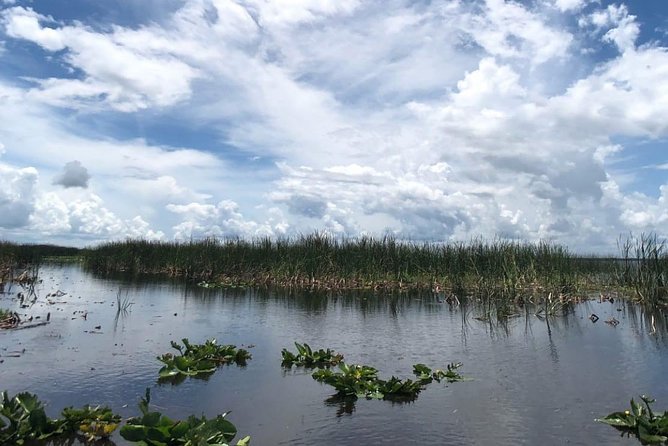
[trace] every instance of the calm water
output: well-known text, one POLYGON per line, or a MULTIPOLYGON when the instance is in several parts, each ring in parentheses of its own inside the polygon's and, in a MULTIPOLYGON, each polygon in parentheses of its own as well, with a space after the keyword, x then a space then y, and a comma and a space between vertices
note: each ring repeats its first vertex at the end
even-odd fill
MULTIPOLYGON (((33 392, 48 404, 49 415, 56 416, 67 405, 105 404, 124 416, 137 415, 136 404, 148 386, 152 389, 152 405, 172 417, 181 418, 193 413, 211 416, 230 410, 229 419, 256 445, 335 445, 426 444, 430 445, 599 444, 640 444, 634 439, 621 438, 614 429, 593 421, 596 417, 627 408, 630 397, 647 392, 657 399, 656 409, 668 408, 668 343, 665 315, 654 316, 658 332, 651 335, 650 315, 624 302, 582 304, 566 316, 552 318, 549 325, 532 315, 513 318, 504 326, 474 320, 480 310, 451 308, 430 296, 412 297, 295 294, 291 296, 257 292, 210 291, 172 283, 100 279, 83 272, 78 266, 42 268, 37 302, 23 314, 44 317, 51 312, 51 324, 26 330, 0 332, 0 390, 33 392), (376 366, 382 376, 411 377, 412 364, 422 362, 438 369, 453 361, 464 362, 460 372, 474 381, 449 384, 431 383, 412 404, 359 400, 353 406, 327 402, 333 388, 315 382, 308 372, 298 369, 286 371, 280 367, 282 347, 294 350, 293 341, 306 342, 313 347, 329 347, 345 354, 347 362, 376 366), (207 380, 189 379, 177 386, 155 383, 160 364, 154 357, 170 350, 169 341, 185 337, 198 343, 214 336, 221 343, 251 346, 253 357, 246 367, 222 367, 207 380), (118 288, 134 302, 130 314, 115 320, 118 288), (68 295, 48 299, 56 303, 48 304, 46 295, 60 289, 68 295), (622 322, 616 328, 602 322, 612 315, 622 322), (586 317, 594 311, 601 318, 595 325, 586 317), (20 357, 7 356, 16 351, 22 352, 20 357)), ((0 295, 0 307, 17 308, 16 286, 10 295, 0 295)), ((117 434, 113 439, 118 445, 126 443, 117 434)))

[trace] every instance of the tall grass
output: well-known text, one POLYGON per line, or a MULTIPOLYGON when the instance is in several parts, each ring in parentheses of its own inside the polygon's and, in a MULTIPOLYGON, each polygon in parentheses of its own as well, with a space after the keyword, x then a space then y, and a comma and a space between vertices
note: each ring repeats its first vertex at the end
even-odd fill
POLYGON ((231 284, 270 285, 343 289, 442 287, 462 294, 473 290, 490 295, 514 296, 529 289, 547 289, 559 292, 571 290, 587 278, 590 265, 561 246, 544 243, 526 243, 496 240, 490 242, 478 239, 465 243, 440 244, 401 242, 390 237, 378 238, 367 237, 338 239, 318 234, 311 234, 292 239, 219 240, 211 239, 181 243, 132 240, 108 243, 82 252, 86 268, 101 273, 124 271, 138 273, 163 273, 195 280, 213 281, 231 284))
POLYGON ((642 234, 638 236, 629 235, 626 239, 620 239, 618 245, 622 256, 617 268, 617 278, 619 283, 634 290, 640 301, 653 302, 659 301, 668 296, 668 246, 665 239, 659 239, 656 234, 642 234))

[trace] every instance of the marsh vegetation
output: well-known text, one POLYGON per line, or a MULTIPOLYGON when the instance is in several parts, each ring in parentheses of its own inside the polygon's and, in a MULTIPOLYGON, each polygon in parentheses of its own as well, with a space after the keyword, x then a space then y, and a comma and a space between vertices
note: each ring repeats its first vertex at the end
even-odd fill
POLYGON ((583 257, 573 254, 565 247, 548 243, 527 243, 503 240, 486 241, 478 238, 467 243, 420 243, 400 241, 390 237, 377 239, 370 237, 340 239, 318 234, 312 234, 293 239, 219 240, 210 239, 190 242, 156 242, 132 240, 108 243, 82 251, 84 264, 90 270, 101 274, 121 271, 145 274, 165 274, 198 282, 204 287, 274 287, 308 289, 345 290, 359 289, 402 291, 414 289, 431 290, 441 294, 443 300, 457 301, 466 296, 484 296, 503 299, 523 300, 538 296, 575 294, 614 287, 625 291, 640 300, 656 302, 666 297, 666 279, 668 275, 668 253, 663 242, 655 235, 630 236, 620 243, 620 258, 583 257))
POLYGON ((533 297, 557 296, 614 288, 645 302, 663 303, 668 297, 668 251, 665 240, 652 233, 619 237, 617 257, 582 256, 574 254, 564 246, 545 242, 529 243, 518 241, 473 239, 469 242, 423 243, 398 240, 390 236, 382 237, 339 238, 315 233, 294 238, 276 239, 209 239, 185 242, 158 242, 142 240, 130 240, 106 243, 86 249, 66 248, 47 245, 20 245, 0 241, 0 285, 9 282, 9 274, 19 265, 35 265, 46 259, 80 259, 88 270, 100 274, 123 272, 133 274, 157 274, 186 279, 207 288, 275 287, 301 289, 403 291, 414 289, 435 291, 448 301, 457 301, 466 296, 484 296, 503 299, 524 300, 533 297))

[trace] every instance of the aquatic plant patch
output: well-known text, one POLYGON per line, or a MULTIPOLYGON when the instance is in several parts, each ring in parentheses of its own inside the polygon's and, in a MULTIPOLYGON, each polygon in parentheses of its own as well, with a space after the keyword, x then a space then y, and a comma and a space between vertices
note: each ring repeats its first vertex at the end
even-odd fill
MULTIPOLYGON (((145 397, 139 402, 139 408, 142 415, 128 420, 126 425, 121 428, 120 433, 121 437, 130 442, 146 446, 204 446, 209 445, 228 446, 237 434, 237 429, 231 422, 225 419, 228 413, 221 414, 211 420, 204 417, 191 416, 184 420, 175 421, 156 411, 149 411, 150 391, 147 387, 145 397)), ((235 446, 245 446, 250 444, 250 437, 248 436, 237 441, 235 446)))
POLYGON ((668 442, 668 411, 655 414, 650 405, 656 401, 645 395, 640 396, 642 403, 635 402, 632 398, 630 403, 631 409, 623 412, 614 412, 603 418, 595 420, 612 426, 624 432, 635 435, 644 444, 660 444, 668 442))
POLYGON ((13 444, 22 445, 28 443, 75 436, 79 436, 82 441, 91 442, 109 437, 116 429, 121 420, 120 416, 116 415, 107 407, 93 407, 86 405, 82 409, 66 408, 62 411, 62 419, 52 419, 46 416, 43 405, 35 395, 25 392, 10 398, 6 392, 1 392, 0 397, 0 444, 13 444))
POLYGON ((412 400, 429 384, 434 381, 440 382, 445 379, 448 383, 467 380, 456 371, 462 364, 453 362, 447 366, 447 370, 433 370, 424 364, 414 364, 413 373, 417 376, 417 380, 403 379, 392 376, 388 381, 378 378, 378 370, 372 367, 363 365, 350 365, 340 362, 338 372, 328 368, 318 370, 311 375, 316 381, 332 385, 337 391, 337 396, 345 398, 390 399, 397 399, 412 400))
POLYGON ((467 379, 456 371, 462 366, 462 363, 456 363, 454 362, 447 365, 446 371, 439 369, 433 370, 424 364, 415 364, 413 367, 413 373, 417 376, 418 380, 424 384, 430 383, 433 381, 440 382, 444 379, 449 383, 466 380, 467 379))
POLYGON ((294 342, 298 353, 293 353, 284 348, 282 351, 282 365, 285 367, 290 367, 293 365, 312 368, 317 367, 319 368, 333 366, 338 364, 344 360, 343 354, 339 354, 330 349, 324 350, 325 349, 313 350, 307 343, 301 344, 294 342))
POLYGON ((328 369, 321 369, 314 372, 312 376, 315 380, 333 386, 337 391, 340 396, 351 397, 375 398, 382 399, 385 395, 380 392, 381 383, 378 377, 378 370, 372 367, 363 365, 349 365, 344 363, 340 363, 338 372, 328 369))
POLYGON ((78 409, 71 407, 63 409, 62 414, 64 424, 72 432, 77 431, 89 442, 93 442, 98 439, 109 437, 118 427, 121 421, 121 417, 113 413, 110 408, 106 407, 85 405, 82 409, 78 409))
POLYGON ((213 373, 219 365, 234 363, 241 366, 245 365, 247 360, 251 359, 251 355, 246 349, 237 349, 235 345, 218 345, 215 339, 208 340, 203 344, 191 344, 187 338, 182 339, 183 346, 173 341, 170 343, 172 347, 180 353, 176 355, 169 353, 164 354, 156 358, 165 365, 159 371, 159 379, 170 379, 179 376, 194 376, 213 373))

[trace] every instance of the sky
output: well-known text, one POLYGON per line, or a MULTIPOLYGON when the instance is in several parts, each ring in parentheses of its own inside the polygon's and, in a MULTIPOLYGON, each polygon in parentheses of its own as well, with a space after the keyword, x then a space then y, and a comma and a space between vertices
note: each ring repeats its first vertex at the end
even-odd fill
POLYGON ((128 238, 187 240, 209 237, 286 237, 319 231, 337 236, 388 235, 415 241, 465 241, 475 237, 561 243, 578 252, 614 253, 619 236, 652 232, 668 237, 668 1, 611 2, 604 0, 405 0, 0 0, 0 239, 81 246, 128 238))

